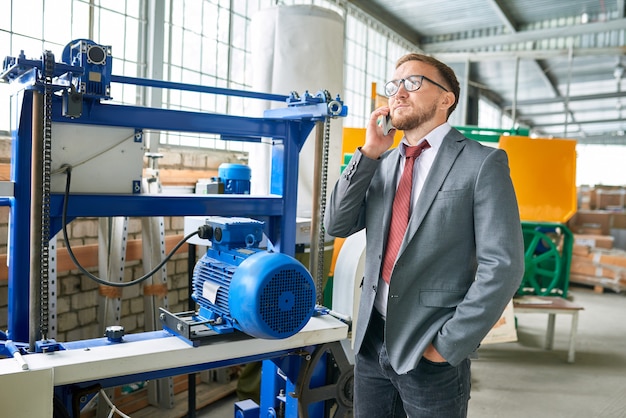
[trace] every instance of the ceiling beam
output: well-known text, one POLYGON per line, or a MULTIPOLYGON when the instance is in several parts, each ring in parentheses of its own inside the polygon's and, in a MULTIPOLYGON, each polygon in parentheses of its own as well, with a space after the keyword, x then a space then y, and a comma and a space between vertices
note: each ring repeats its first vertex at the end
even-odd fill
POLYGON ((487 0, 487 2, 491 7, 497 15, 498 17, 510 31, 514 33, 518 31, 516 25, 513 20, 505 11, 500 4, 498 0, 487 0))
MULTIPOLYGON (((590 124, 599 123, 621 123, 625 122, 623 118, 616 118, 612 119, 606 119, 584 120, 579 120, 571 123, 574 125, 590 124)), ((564 124, 561 122, 550 122, 548 123, 534 123, 533 126, 535 128, 540 128, 554 126, 561 126, 564 124)))
POLYGON ((591 33, 606 33, 615 30, 623 30, 626 26, 626 18, 622 18, 603 22, 596 22, 592 23, 524 31, 508 34, 460 39, 452 41, 447 41, 426 43, 422 43, 421 46, 426 52, 434 54, 446 52, 461 51, 470 51, 496 45, 501 46, 505 45, 538 41, 551 38, 562 38, 591 33))
MULTIPOLYGON (((487 0, 487 2, 498 16, 500 20, 509 31, 513 33, 518 33, 517 28, 515 23, 511 17, 506 13, 497 0, 487 0)), ((531 62, 539 78, 541 78, 545 85, 552 90, 553 94, 560 95, 560 93, 554 82, 547 76, 546 72, 542 66, 537 62, 535 57, 531 62)))
MULTIPOLYGON (((558 83, 549 76, 544 65, 535 58, 528 61, 536 75, 552 93, 553 96, 558 97, 562 97, 561 93, 557 86, 558 83)), ((487 0, 489 4, 509 31, 513 33, 518 33, 517 26, 514 21, 502 7, 497 0, 487 0)), ((565 109, 572 122, 576 123, 576 116, 570 109, 565 109)), ((512 116, 516 119, 513 123, 517 123, 519 119, 518 116, 517 108, 512 109, 512 116)), ((573 58, 570 51, 569 56, 570 60, 573 58)), ((516 90, 519 87, 515 86, 516 90)))
MULTIPOLYGON (((530 118, 552 116, 557 116, 564 115, 564 110, 559 111, 537 112, 524 112, 520 114, 520 118, 530 118)), ((596 112, 615 111, 617 106, 594 106, 593 111, 596 112)), ((572 111, 577 112, 582 112, 585 110, 577 109, 572 109, 572 111)))
POLYGON ((383 7, 370 0, 348 0, 349 3, 375 19, 392 30, 400 36, 404 38, 409 42, 419 46, 420 37, 417 31, 412 27, 404 23, 399 19, 383 7))
MULTIPOLYGON (((577 101, 610 99, 626 97, 626 92, 615 92, 611 93, 601 93, 589 95, 573 96, 569 96, 569 101, 577 101)), ((526 100, 522 100, 517 102, 518 107, 522 106, 526 106, 559 103, 565 99, 561 97, 557 97, 555 98, 546 98, 526 100)), ((512 106, 512 102, 505 102, 503 107, 507 108, 512 106)))
MULTIPOLYGON (((570 49, 564 48, 563 49, 535 50, 499 51, 454 52, 445 52, 433 54, 439 59, 447 63, 462 62, 468 62, 499 61, 509 59, 514 59, 519 57, 521 59, 546 59, 562 57, 567 57, 570 49)), ((602 56, 618 56, 626 54, 626 46, 616 46, 618 47, 596 48, 573 48, 573 57, 602 56)))
POLYGON ((607 135, 594 135, 596 136, 582 137, 574 137, 571 139, 576 139, 577 144, 590 145, 618 145, 622 146, 626 145, 626 136, 622 135, 621 136, 607 135))

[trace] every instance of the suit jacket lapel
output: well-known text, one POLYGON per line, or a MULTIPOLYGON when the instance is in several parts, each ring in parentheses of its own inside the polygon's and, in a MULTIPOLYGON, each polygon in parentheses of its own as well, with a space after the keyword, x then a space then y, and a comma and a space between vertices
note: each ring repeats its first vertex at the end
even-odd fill
POLYGON ((416 205, 412 212, 408 227, 408 237, 403 243, 399 251, 400 254, 417 231, 425 216, 437 195, 454 162, 464 146, 466 138, 456 130, 452 129, 444 138, 435 160, 426 179, 416 205))

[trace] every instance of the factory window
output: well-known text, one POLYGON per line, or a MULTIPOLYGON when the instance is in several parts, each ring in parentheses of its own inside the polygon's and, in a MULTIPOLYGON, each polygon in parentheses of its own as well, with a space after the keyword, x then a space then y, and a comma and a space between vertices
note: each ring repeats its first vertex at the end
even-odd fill
POLYGON ((489 100, 482 96, 480 96, 478 106, 478 126, 486 128, 495 128, 499 129, 502 128, 507 129, 512 127, 510 126, 502 126, 502 113, 499 107, 489 100))
MULTIPOLYGON (((163 73, 165 79, 176 82, 193 83, 200 83, 206 86, 252 90, 252 70, 250 23, 255 12, 275 5, 276 1, 266 0, 239 2, 227 2, 215 0, 171 0, 166 3, 164 27, 165 29, 163 73)), ((257 100, 206 94, 169 91, 163 98, 162 106, 166 108, 224 113, 236 115, 257 115, 250 110, 255 108, 257 100)), ((173 145, 195 146, 234 150, 241 150, 246 145, 242 143, 222 141, 213 135, 194 135, 168 132, 161 137, 161 141, 173 145)), ((341 11, 333 2, 307 1, 291 2, 282 0, 281 5, 305 4, 313 4, 341 11)))
POLYGON ((344 86, 345 90, 344 99, 350 109, 349 114, 344 123, 345 127, 362 127, 366 125, 374 105, 371 99, 373 93, 382 94, 382 87, 392 74, 397 58, 410 51, 411 47, 396 38, 379 27, 368 17, 357 13, 356 9, 350 9, 346 21, 344 86), (377 91, 372 92, 372 83, 376 83, 377 91))
MULTIPOLYGON (((118 0, 113 2, 101 0, 31 0, 27 1, 12 1, 3 6, 3 11, 0 15, 0 59, 4 60, 4 56, 18 56, 22 50, 27 58, 36 59, 40 58, 44 50, 49 50, 54 54, 56 62, 61 60, 63 50, 68 43, 75 39, 86 38, 102 44, 111 46, 114 58, 113 71, 115 75, 137 76, 140 67, 139 56, 139 34, 145 22, 141 15, 144 5, 142 0, 118 0)), ((10 88, 5 84, 0 82, 0 132, 10 130, 10 88)), ((137 104, 139 95, 136 87, 112 85, 113 100, 118 103, 137 104)))
POLYGON ((502 109, 491 100, 482 95, 479 96, 478 111, 478 126, 486 128, 507 129, 511 129, 517 127, 510 115, 502 111, 502 109))
MULTIPOLYGON (((214 0, 169 0, 166 4, 164 25, 165 29, 163 73, 165 79, 170 81, 224 88, 250 89, 249 75, 250 55, 248 30, 251 14, 259 8, 269 6, 272 2, 235 2, 227 3, 214 0)), ((245 115, 249 102, 240 98, 190 92, 169 90, 162 98, 162 107, 174 109, 245 115)), ((241 150, 243 143, 221 141, 214 135, 195 135, 168 132, 160 140, 171 145, 176 145, 241 150)))
MULTIPOLYGON (((252 65, 249 27, 253 14, 261 9, 281 5, 311 4, 335 10, 345 18, 345 51, 344 92, 339 92, 350 110, 343 126, 365 127, 371 110, 372 82, 376 82, 379 91, 387 79, 398 57, 414 48, 345 0, 256 0, 229 2, 221 0, 169 0, 163 3, 162 22, 148 22, 150 3, 146 0, 118 0, 113 2, 101 0, 30 0, 9 2, 0 16, 0 58, 18 55, 22 49, 28 58, 39 58, 44 49, 51 50, 59 62, 65 44, 74 39, 85 38, 113 47, 113 74, 135 77, 150 77, 147 53, 151 23, 161 35, 159 47, 163 57, 162 67, 155 72, 170 81, 247 90, 252 89, 252 65)), ((164 89, 158 102, 149 104, 174 109, 247 115, 255 100, 164 89)), ((165 132, 160 135, 160 142, 172 145, 233 149, 238 150, 244 145, 219 140, 213 135, 196 135, 165 132)), ((112 83, 113 103, 148 105, 147 92, 141 87, 112 83)), ((9 86, 0 82, 0 131, 9 131, 9 86)))

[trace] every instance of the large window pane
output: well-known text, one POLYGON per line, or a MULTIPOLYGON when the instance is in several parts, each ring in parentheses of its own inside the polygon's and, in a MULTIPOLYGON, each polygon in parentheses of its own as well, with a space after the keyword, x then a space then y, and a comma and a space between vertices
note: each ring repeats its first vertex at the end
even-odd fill
POLYGON ((202 32, 203 25, 202 18, 203 15, 202 10, 203 9, 202 0, 185 0, 184 5, 184 26, 186 30, 198 33, 198 34, 202 32))
MULTIPOLYGON (((89 38, 89 4, 78 0, 74 0, 72 4, 72 17, 71 21, 72 29, 72 39, 77 39, 81 38, 85 39, 89 38)), ((68 42, 72 40, 70 39, 68 42)))
POLYGON ((71 23, 71 13, 67 12, 71 10, 71 0, 46 0, 44 7, 45 12, 44 14, 45 18, 43 24, 43 37, 47 42, 65 45, 71 41, 71 32, 72 28, 71 23))
POLYGON ((43 0, 32 0, 30 1, 13 1, 13 11, 12 29, 14 33, 18 33, 30 37, 42 40, 43 16, 43 0))
POLYGON ((183 61, 182 65, 186 68, 198 71, 202 70, 201 69, 201 54, 202 40, 200 35, 191 31, 185 30, 183 34, 184 38, 183 55, 183 61))
MULTIPOLYGON (((0 15, 0 32, 5 31, 9 32, 11 29, 12 7, 12 2, 4 2, 7 3, 3 5, 3 11, 0 15)), ((6 45, 8 44, 3 44, 6 45)))

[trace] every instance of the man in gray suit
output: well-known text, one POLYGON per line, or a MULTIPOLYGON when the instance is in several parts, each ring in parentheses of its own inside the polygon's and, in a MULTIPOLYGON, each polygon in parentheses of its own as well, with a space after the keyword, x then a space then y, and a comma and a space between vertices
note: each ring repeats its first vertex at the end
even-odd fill
POLYGON ((365 143, 357 149, 333 190, 325 217, 326 230, 331 236, 346 237, 364 228, 367 238, 365 267, 355 340, 355 417, 466 417, 470 392, 470 356, 499 318, 521 282, 524 268, 524 248, 517 202, 509 172, 506 152, 468 139, 447 123, 448 118, 458 102, 460 87, 453 70, 436 59, 418 54, 409 54, 398 59, 393 80, 384 85, 389 104, 372 112, 367 128, 365 143), (391 149, 395 128, 386 134, 378 121, 389 115, 393 126, 405 133, 399 148, 391 149), (401 195, 405 195, 407 213, 399 216, 401 195), (410 165, 407 187, 400 178, 410 165), (418 157, 412 157, 417 145, 424 149, 418 157))

